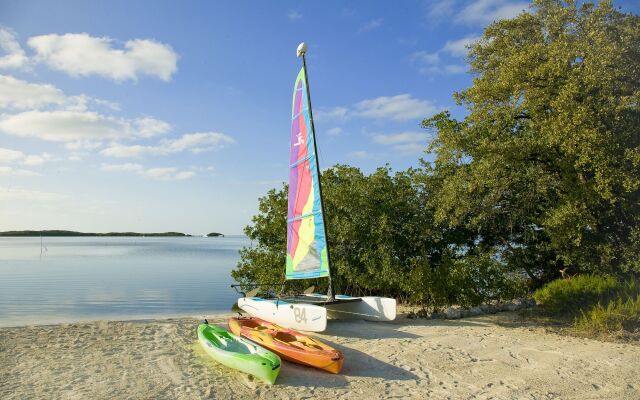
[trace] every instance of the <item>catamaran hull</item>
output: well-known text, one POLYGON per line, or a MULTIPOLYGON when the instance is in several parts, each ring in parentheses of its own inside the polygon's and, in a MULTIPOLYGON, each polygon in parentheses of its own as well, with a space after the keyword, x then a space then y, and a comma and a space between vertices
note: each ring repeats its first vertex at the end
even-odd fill
POLYGON ((238 299, 237 303, 240 308, 252 316, 292 329, 310 332, 321 332, 326 329, 327 319, 327 311, 324 307, 308 304, 293 304, 288 302, 256 297, 245 297, 238 299))
MULTIPOLYGON (((375 296, 359 297, 362 300, 358 302, 353 302, 335 303, 326 305, 327 317, 331 319, 357 319, 371 321, 393 321, 396 317, 396 300, 392 298, 379 297, 375 296)), ((335 295, 336 300, 344 300, 353 299, 353 297, 341 295, 335 295)), ((327 297, 324 295, 315 294, 310 296, 323 298, 327 297)))

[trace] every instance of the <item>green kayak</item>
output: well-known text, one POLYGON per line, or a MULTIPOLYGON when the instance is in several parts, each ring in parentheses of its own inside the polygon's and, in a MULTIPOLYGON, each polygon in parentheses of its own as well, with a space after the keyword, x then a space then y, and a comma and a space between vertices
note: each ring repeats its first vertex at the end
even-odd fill
POLYGON ((279 356, 244 338, 235 335, 217 326, 203 323, 198 326, 198 338, 200 343, 210 357, 226 366, 247 373, 271 384, 275 382, 280 371, 281 361, 279 356))

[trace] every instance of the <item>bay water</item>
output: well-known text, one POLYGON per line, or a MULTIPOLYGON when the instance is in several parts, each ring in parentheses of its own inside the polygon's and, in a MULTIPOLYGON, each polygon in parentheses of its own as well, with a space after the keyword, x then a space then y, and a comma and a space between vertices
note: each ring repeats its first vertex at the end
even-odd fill
POLYGON ((229 286, 234 282, 229 274, 239 260, 238 249, 251 243, 245 236, 212 238, 196 237, 52 237, 36 238, 0 238, 0 326, 14 326, 107 319, 131 319, 173 316, 193 316, 231 311, 231 307, 239 295, 229 286))

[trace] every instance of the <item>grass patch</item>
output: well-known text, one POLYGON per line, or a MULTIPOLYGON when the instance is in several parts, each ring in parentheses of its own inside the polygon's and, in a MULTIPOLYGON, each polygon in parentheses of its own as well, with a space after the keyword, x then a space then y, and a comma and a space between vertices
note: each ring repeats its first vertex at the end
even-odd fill
POLYGON ((564 324, 571 324, 571 329, 575 334, 592 337, 625 336, 640 337, 640 282, 636 279, 620 280, 610 276, 583 275, 574 277, 570 279, 560 279, 552 282, 537 290, 534 294, 534 298, 539 306, 538 310, 540 314, 564 324))
POLYGON ((613 334, 624 334, 625 332, 636 333, 640 333, 640 301, 640 295, 635 298, 630 298, 625 301, 619 298, 605 306, 598 304, 580 316, 575 321, 574 327, 579 333, 583 333, 592 336, 601 336, 613 334))
POLYGON ((571 316, 576 315, 600 302, 603 303, 608 303, 608 299, 614 298, 619 287, 619 283, 615 278, 610 276, 606 277, 591 275, 575 276, 570 279, 559 279, 551 282, 539 289, 534 294, 534 298, 543 311, 550 315, 571 316))

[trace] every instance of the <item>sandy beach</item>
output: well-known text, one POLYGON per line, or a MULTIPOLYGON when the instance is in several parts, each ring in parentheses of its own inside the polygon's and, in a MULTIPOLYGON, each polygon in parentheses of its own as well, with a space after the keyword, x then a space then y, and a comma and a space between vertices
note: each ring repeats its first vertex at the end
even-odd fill
MULTIPOLYGON (((523 325, 512 312, 457 320, 412 320, 401 318, 392 323, 375 323, 360 321, 331 321, 328 330, 320 337, 343 352, 346 358, 342 375, 333 375, 285 362, 276 386, 268 386, 209 360, 197 344, 195 330, 198 318, 130 321, 105 321, 0 329, 0 399, 54 398, 67 399, 111 399, 115 398, 146 399, 240 399, 253 398, 276 399, 384 399, 388 398, 497 399, 640 399, 640 345, 603 342, 548 333, 542 328, 523 325)), ((224 326, 225 316, 212 316, 209 320, 224 326)))

